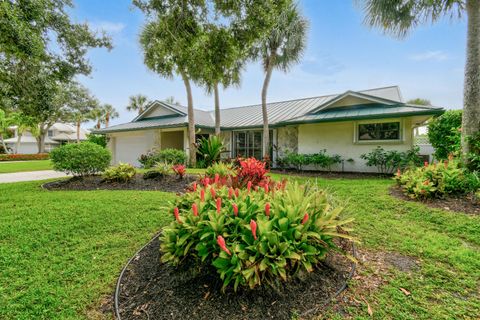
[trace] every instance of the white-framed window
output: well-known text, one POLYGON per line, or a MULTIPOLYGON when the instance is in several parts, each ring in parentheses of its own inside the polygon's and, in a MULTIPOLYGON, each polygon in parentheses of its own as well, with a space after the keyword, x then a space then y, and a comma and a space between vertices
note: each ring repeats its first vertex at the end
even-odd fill
POLYGON ((371 143, 384 142, 399 142, 403 141, 403 121, 400 119, 386 119, 384 120, 378 120, 360 121, 355 123, 355 131, 354 142, 359 143, 366 143, 373 142, 371 143))
MULTIPOLYGON (((254 157, 257 159, 263 159, 263 131, 257 130, 247 130, 245 131, 233 131, 233 149, 235 157, 254 157)), ((271 146, 273 136, 272 131, 270 131, 270 137, 269 141, 271 146)), ((271 147, 269 151, 271 157, 272 149, 271 151, 271 147)))

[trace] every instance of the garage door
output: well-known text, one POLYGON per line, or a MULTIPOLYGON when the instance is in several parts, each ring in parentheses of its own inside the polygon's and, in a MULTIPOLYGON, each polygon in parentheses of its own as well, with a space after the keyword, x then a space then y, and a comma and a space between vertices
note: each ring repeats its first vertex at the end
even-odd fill
POLYGON ((115 150, 116 154, 115 156, 115 160, 118 164, 118 162, 129 163, 135 166, 140 166, 138 159, 140 155, 145 153, 148 149, 146 145, 146 140, 144 135, 139 135, 137 136, 131 136, 115 137, 115 150))

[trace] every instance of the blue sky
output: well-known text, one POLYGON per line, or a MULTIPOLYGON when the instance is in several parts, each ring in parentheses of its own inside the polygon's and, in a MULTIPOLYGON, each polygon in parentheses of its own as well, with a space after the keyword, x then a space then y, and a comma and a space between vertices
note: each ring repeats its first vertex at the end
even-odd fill
MULTIPOLYGON (((301 63, 285 74, 277 71, 273 74, 268 97, 269 101, 276 101, 392 85, 399 85, 405 99, 420 97, 430 99, 433 104, 447 108, 461 108, 466 36, 466 23, 462 20, 453 21, 446 19, 433 25, 422 26, 403 40, 397 40, 367 27, 362 23, 363 17, 361 10, 350 0, 301 0, 300 5, 304 15, 310 20, 307 49, 301 63)), ((88 55, 93 67, 92 75, 80 79, 102 102, 114 105, 121 115, 111 123, 120 123, 129 121, 136 115, 125 110, 130 95, 141 93, 152 99, 163 99, 173 95, 181 104, 186 104, 185 89, 180 79, 166 80, 148 70, 143 63, 143 58, 138 39, 144 20, 143 14, 131 5, 131 0, 75 0, 75 6, 71 13, 73 18, 79 22, 87 21, 95 28, 103 28, 113 37, 114 49, 109 52, 103 49, 91 50, 88 55)), ((241 88, 223 91, 220 98, 222 107, 229 107, 260 103, 260 95, 263 78, 262 69, 258 63, 250 63, 244 73, 241 88)), ((206 95, 202 88, 194 87, 194 107, 205 109, 213 109, 213 97, 206 95)))

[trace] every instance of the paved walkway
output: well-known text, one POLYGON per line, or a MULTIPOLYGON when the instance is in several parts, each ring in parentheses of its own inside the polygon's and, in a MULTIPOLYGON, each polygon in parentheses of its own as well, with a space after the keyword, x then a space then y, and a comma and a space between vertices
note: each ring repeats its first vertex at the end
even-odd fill
POLYGON ((16 182, 29 181, 42 180, 62 177, 66 177, 67 175, 63 173, 50 170, 42 170, 44 171, 21 172, 0 174, 0 183, 7 183, 16 182))

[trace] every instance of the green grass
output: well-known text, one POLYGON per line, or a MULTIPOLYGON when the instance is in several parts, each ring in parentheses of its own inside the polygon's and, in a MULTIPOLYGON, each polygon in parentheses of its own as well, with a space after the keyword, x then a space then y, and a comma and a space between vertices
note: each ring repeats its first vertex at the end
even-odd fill
MULTIPOLYGON (((0 185, 0 194, 10 194, 0 205, 0 319, 87 319, 87 311, 98 306, 102 298, 111 294, 118 274, 127 259, 160 228, 170 219, 161 209, 174 195, 157 192, 115 191, 65 192, 49 192, 39 189, 40 182, 0 185)), ((480 217, 428 208, 421 204, 394 199, 387 194, 392 182, 388 180, 373 179, 363 180, 317 180, 317 184, 331 191, 339 202, 345 204, 345 213, 355 218, 355 234, 361 241, 359 247, 362 252, 397 252, 420 260, 420 269, 405 273, 392 268, 387 272, 374 271, 368 261, 358 268, 361 278, 353 281, 348 293, 362 303, 345 307, 347 314, 354 319, 370 319, 363 298, 371 305, 374 319, 478 319, 480 314, 479 280, 480 276, 480 217), (373 290, 362 280, 371 275, 382 278, 381 284, 373 290), (407 289, 412 295, 406 296, 400 291, 400 287, 407 289)), ((324 312, 325 318, 342 319, 341 315, 331 310, 324 312)))
POLYGON ((52 165, 50 160, 32 160, 30 161, 25 161, 11 162, 5 163, 0 161, 0 174, 3 173, 26 172, 29 171, 50 170, 52 169, 52 165))

